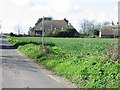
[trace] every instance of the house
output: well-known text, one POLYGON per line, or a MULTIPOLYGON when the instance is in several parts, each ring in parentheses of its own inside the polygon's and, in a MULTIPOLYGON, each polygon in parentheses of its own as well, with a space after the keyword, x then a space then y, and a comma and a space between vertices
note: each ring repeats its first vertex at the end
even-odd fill
POLYGON ((120 27, 117 25, 113 25, 111 26, 104 26, 100 29, 99 33, 99 37, 106 38, 115 38, 120 37, 119 29, 120 27))
POLYGON ((41 36, 42 34, 42 26, 44 25, 44 29, 46 33, 49 29, 49 31, 52 30, 64 30, 68 28, 77 30, 68 22, 69 21, 65 19, 61 20, 53 20, 49 18, 50 19, 44 19, 44 24, 43 23, 41 19, 41 22, 40 22, 36 24, 32 33, 33 34, 36 36, 41 36))
MULTIPOLYGON (((118 15, 118 20, 117 25, 107 26, 102 27, 99 32, 99 37, 108 38, 118 38, 116 37, 120 38, 120 15, 118 15)), ((118 14, 120 14, 120 0, 118 3, 118 14)))

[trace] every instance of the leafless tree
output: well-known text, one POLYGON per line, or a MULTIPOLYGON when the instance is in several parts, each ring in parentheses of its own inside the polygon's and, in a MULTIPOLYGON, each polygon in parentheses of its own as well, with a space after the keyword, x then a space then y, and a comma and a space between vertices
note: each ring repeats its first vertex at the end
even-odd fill
POLYGON ((18 34, 19 36, 21 33, 23 28, 22 27, 20 24, 18 24, 15 26, 15 30, 18 34))
POLYGON ((0 30, 1 28, 1 20, 0 22, 0 30))
POLYGON ((85 20, 81 20, 83 21, 79 24, 81 29, 80 32, 82 34, 85 36, 88 36, 95 37, 99 35, 99 31, 103 24, 101 23, 99 23, 94 20, 90 20, 84 19, 85 20))
POLYGON ((82 33, 85 33, 91 30, 92 29, 94 29, 95 25, 94 26, 95 22, 94 20, 90 21, 86 19, 85 19, 81 21, 83 22, 80 23, 80 26, 82 33))
MULTIPOLYGON (((110 22, 108 21, 104 21, 103 24, 103 26, 110 25, 110 22)), ((112 23, 113 25, 113 20, 112 23)))

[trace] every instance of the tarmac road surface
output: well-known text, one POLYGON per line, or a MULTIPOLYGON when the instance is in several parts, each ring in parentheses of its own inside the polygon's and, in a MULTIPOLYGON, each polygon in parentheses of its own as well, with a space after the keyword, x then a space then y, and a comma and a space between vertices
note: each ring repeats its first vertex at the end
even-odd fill
POLYGON ((31 62, 28 58, 24 56, 19 52, 11 45, 9 43, 7 39, 1 38, 0 39, 0 74, 0 81, 2 81, 2 88, 72 88, 76 86, 72 85, 68 82, 63 79, 62 79, 51 73, 50 73, 47 71, 41 66, 35 63, 31 62))

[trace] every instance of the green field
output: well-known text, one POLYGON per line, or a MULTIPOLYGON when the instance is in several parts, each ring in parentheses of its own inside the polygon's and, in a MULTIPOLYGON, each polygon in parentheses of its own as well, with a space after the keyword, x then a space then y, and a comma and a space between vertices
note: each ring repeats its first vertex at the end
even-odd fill
POLYGON ((119 78, 120 74, 118 70, 119 65, 119 61, 118 59, 114 60, 113 59, 111 56, 112 55, 107 53, 111 52, 111 48, 109 47, 113 47, 116 42, 117 44, 118 40, 116 39, 111 39, 91 38, 45 38, 45 46, 44 50, 41 46, 41 38, 35 37, 9 37, 10 42, 23 53, 30 57, 34 59, 36 59, 36 61, 43 64, 47 69, 51 70, 56 74, 58 75, 66 78, 77 85, 78 87, 85 88, 117 88, 119 85, 119 78))

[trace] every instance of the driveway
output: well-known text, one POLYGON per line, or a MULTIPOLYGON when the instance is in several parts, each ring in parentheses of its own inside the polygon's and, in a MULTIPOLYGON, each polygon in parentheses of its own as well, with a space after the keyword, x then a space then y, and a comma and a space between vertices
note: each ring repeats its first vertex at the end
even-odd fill
POLYGON ((31 62, 31 60, 24 56, 19 52, 11 45, 9 43, 7 39, 0 38, 0 69, 0 73, 2 73, 2 75, 0 74, 1 79, 0 81, 2 81, 2 88, 71 88, 76 87, 69 82, 53 74, 42 67, 42 66, 35 63, 31 62))

